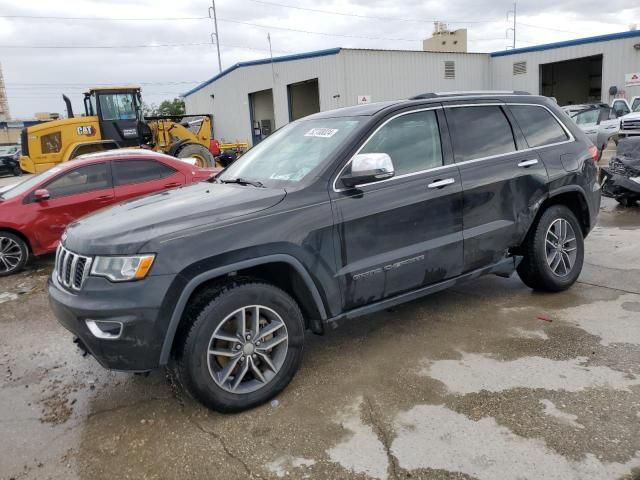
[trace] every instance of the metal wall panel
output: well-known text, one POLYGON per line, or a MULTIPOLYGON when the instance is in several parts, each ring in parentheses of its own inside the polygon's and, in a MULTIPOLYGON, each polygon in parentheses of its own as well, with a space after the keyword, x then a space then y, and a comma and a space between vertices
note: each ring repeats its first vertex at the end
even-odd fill
POLYGON ((630 98, 640 94, 640 86, 625 87, 625 74, 640 71, 640 51, 635 49, 634 45, 639 43, 640 39, 635 37, 583 44, 532 52, 527 52, 491 58, 491 84, 493 89, 524 90, 536 94, 540 94, 540 65, 596 55, 603 55, 602 101, 609 102, 608 90, 610 86, 615 86, 626 91, 626 97, 630 98), (513 62, 527 61, 527 74, 513 75, 513 62))
POLYGON ((405 99, 418 94, 429 92, 464 90, 485 90, 489 88, 489 57, 485 54, 440 53, 416 51, 396 51, 350 50, 341 51, 345 75, 344 87, 340 94, 344 105, 355 105, 359 95, 370 95, 373 102, 390 100, 405 99), (455 79, 445 79, 445 61, 455 61, 455 79))
POLYGON ((226 142, 243 141, 251 141, 251 129, 248 97, 249 93, 272 88, 274 97, 275 129, 285 125, 289 119, 287 85, 318 77, 320 104, 321 110, 328 110, 339 106, 333 96, 337 89, 336 84, 340 74, 338 63, 338 54, 278 63, 270 64, 256 65, 239 68, 186 97, 185 101, 187 113, 214 113, 214 134, 216 138, 226 142))

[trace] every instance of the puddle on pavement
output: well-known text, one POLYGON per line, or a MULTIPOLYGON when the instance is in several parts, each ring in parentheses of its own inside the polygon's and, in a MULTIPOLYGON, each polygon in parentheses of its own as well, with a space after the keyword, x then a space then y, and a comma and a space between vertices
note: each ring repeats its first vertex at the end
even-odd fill
POLYGON ((558 408, 551 400, 547 399, 543 399, 539 401, 544 406, 544 414, 548 416, 553 418, 560 423, 574 428, 583 429, 585 426, 577 422, 578 416, 564 411, 558 408))
POLYGON ((372 478, 379 479, 386 479, 389 463, 385 448, 372 426, 364 423, 361 417, 361 413, 363 398, 358 398, 355 403, 340 414, 335 421, 349 432, 346 438, 338 444, 327 450, 330 460, 339 464, 348 470, 357 473, 362 473, 372 478))
POLYGON ((556 315, 590 334, 600 337, 600 343, 605 346, 618 343, 640 345, 640 307, 639 296, 634 294, 625 294, 614 300, 606 301, 597 301, 587 304, 573 307, 558 311, 556 315))
POLYGON ((561 390, 574 392, 596 387, 625 390, 634 385, 640 385, 640 377, 601 366, 588 366, 589 357, 579 357, 567 360, 554 360, 542 357, 526 357, 508 361, 498 360, 487 355, 463 352, 460 360, 440 360, 432 362, 419 371, 420 375, 431 377, 444 383, 450 392, 462 395, 482 391, 497 392, 521 387, 533 389, 561 390))
POLYGON ((494 418, 485 418, 475 421, 442 405, 420 405, 398 415, 395 426, 397 435, 391 446, 391 451, 398 460, 400 467, 407 470, 430 468, 466 473, 480 480, 519 478, 539 478, 563 480, 571 478, 587 478, 591 480, 607 480, 628 474, 631 469, 640 466, 640 451, 626 463, 603 463, 594 454, 588 454, 580 461, 570 460, 550 449, 541 440, 521 437, 505 427, 498 425, 494 418))

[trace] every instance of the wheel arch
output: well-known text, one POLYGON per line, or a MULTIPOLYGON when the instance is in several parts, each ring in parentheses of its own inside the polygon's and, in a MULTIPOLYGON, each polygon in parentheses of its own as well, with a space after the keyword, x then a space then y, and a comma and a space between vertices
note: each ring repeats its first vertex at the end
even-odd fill
POLYGON ((22 232, 14 228, 0 225, 0 233, 3 232, 7 232, 13 234, 17 236, 23 240, 27 246, 30 255, 34 255, 33 250, 33 248, 30 239, 22 232))
POLYGON ((325 306, 319 291, 311 276, 301 262, 291 255, 283 254, 275 254, 230 264, 201 273, 190 280, 183 289, 172 313, 162 347, 159 364, 164 366, 168 363, 173 347, 176 336, 189 302, 210 285, 232 275, 253 276, 281 288, 293 297, 301 308, 305 320, 306 326, 316 333, 322 333, 323 323, 327 318, 325 306))
POLYGON ((553 205, 564 205, 572 211, 580 224, 584 236, 586 236, 593 226, 591 222, 589 207, 585 194, 581 187, 574 185, 569 185, 557 189, 552 192, 542 201, 538 207, 535 215, 527 230, 527 232, 523 240, 524 242, 528 238, 530 233, 537 223, 544 212, 553 205))
POLYGON ((93 142, 77 142, 70 145, 67 149, 63 158, 63 161, 71 160, 84 153, 92 153, 100 151, 111 150, 118 149, 119 147, 115 141, 111 140, 100 140, 93 142), (100 147, 105 147, 100 150, 96 150, 92 152, 85 152, 78 154, 77 152, 82 149, 92 147, 100 147))

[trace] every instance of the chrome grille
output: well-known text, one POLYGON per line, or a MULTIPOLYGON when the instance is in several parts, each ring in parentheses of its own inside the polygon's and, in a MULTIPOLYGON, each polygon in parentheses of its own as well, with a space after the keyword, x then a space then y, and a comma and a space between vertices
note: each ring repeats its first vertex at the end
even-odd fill
POLYGON ((73 290, 80 290, 84 282, 90 271, 92 260, 91 258, 76 254, 59 245, 56 253, 54 274, 62 285, 73 290))
POLYGON ((622 129, 625 130, 631 130, 640 129, 640 119, 635 119, 631 120, 623 120, 622 123, 622 129))

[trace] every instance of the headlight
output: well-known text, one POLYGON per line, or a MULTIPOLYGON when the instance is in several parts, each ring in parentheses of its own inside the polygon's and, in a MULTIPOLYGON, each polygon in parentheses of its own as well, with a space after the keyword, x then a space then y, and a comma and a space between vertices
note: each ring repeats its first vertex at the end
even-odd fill
POLYGON ((95 257, 91 271, 91 275, 105 277, 112 281, 117 282, 136 280, 142 279, 146 277, 153 263, 155 257, 154 253, 145 255, 118 257, 115 256, 95 257))
POLYGON ((630 180, 631 180, 639 184, 640 184, 640 177, 631 177, 630 180))

